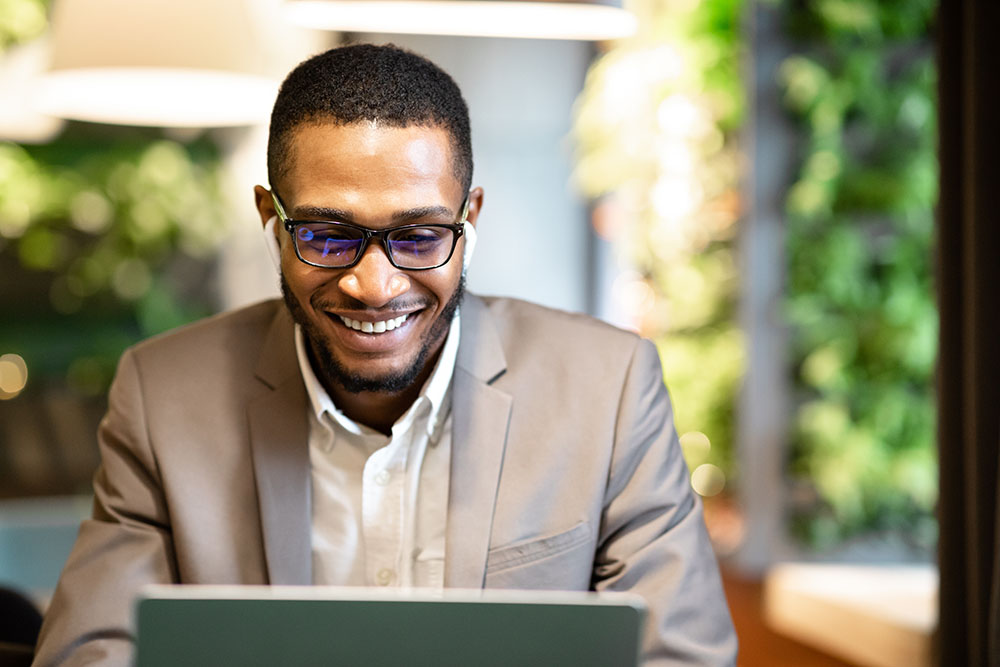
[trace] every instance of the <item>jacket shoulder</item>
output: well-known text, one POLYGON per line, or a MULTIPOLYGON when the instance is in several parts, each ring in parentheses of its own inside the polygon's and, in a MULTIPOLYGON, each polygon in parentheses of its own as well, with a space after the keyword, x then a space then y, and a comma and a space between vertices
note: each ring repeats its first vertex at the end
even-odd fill
POLYGON ((590 316, 551 308, 515 299, 488 296, 483 302, 490 324, 495 330, 503 351, 508 379, 527 378, 534 384, 542 376, 562 387, 591 383, 596 378, 615 383, 623 383, 630 367, 638 356, 652 360, 658 357, 652 344, 635 333, 618 328, 590 316))
POLYGON ((560 347, 572 340, 581 340, 589 344, 621 346, 632 348, 642 340, 638 334, 614 326, 589 315, 557 309, 513 298, 499 297, 477 297, 482 300, 503 338, 521 338, 530 336, 536 345, 560 347))

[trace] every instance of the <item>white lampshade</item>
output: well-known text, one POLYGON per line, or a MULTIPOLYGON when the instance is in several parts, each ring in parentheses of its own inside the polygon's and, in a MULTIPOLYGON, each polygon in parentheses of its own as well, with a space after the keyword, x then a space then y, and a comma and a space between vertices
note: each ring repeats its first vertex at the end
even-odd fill
POLYGON ((349 32, 388 33, 586 40, 601 40, 625 37, 634 33, 639 25, 635 16, 620 7, 584 0, 576 2, 550 2, 546 0, 287 0, 284 11, 290 20, 300 26, 349 32))
POLYGON ((171 127, 206 127, 233 126, 266 122, 282 76, 311 51, 303 53, 301 31, 284 26, 279 18, 279 0, 56 0, 52 10, 52 58, 49 72, 42 77, 34 95, 36 108, 56 117, 106 123, 171 127))
POLYGON ((10 48, 0 57, 0 90, 5 91, 0 96, 0 140, 8 140, 23 143, 44 143, 50 140, 60 132, 64 124, 63 120, 41 114, 32 106, 30 96, 25 94, 45 69, 47 65, 48 53, 47 42, 44 38, 10 48))

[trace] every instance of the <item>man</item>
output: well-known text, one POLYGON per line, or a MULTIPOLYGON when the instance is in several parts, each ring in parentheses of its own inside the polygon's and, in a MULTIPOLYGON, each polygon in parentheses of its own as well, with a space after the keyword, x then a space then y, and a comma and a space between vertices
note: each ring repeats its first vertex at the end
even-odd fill
POLYGON ((132 596, 145 583, 302 584, 635 591, 651 607, 644 648, 648 664, 732 665, 736 643, 698 503, 690 490, 655 349, 649 342, 590 319, 505 299, 483 299, 464 293, 464 275, 483 202, 482 188, 471 188, 472 160, 467 109, 454 82, 432 63, 400 49, 365 45, 335 49, 304 62, 286 78, 273 110, 268 151, 270 188, 255 187, 257 209, 280 269, 284 303, 269 302, 219 316, 141 344, 123 354, 99 436, 103 463, 95 478, 94 516, 84 523, 53 600, 39 643, 37 664, 127 663, 132 596))

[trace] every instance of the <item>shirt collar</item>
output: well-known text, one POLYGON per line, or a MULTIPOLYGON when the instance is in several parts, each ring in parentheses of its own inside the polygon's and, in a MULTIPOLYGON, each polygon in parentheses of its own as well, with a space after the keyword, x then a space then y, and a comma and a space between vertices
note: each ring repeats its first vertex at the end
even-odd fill
MULTIPOLYGON (((409 428, 422 404, 429 403, 430 413, 426 423, 427 433, 432 435, 446 416, 450 402, 450 388, 458 352, 461 319, 459 310, 452 319, 450 329, 434 369, 422 388, 419 396, 393 426, 394 436, 397 426, 409 428)), ((294 334, 297 359, 312 409, 318 421, 322 423, 324 414, 329 414, 334 421, 347 431, 356 434, 373 434, 372 429, 351 419, 338 409, 316 376, 309 360, 301 327, 295 323, 294 334)))

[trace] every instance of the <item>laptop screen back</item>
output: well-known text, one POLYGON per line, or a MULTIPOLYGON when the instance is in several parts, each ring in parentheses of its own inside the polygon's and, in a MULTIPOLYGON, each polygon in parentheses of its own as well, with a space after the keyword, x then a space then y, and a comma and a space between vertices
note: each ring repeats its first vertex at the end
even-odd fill
POLYGON ((173 586, 149 588, 137 604, 137 667, 220 665, 405 665, 442 667, 455 666, 539 665, 548 667, 637 666, 643 610, 641 600, 633 596, 578 593, 516 591, 446 591, 442 594, 420 593, 392 593, 381 590, 341 588, 173 586))

